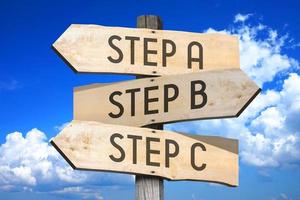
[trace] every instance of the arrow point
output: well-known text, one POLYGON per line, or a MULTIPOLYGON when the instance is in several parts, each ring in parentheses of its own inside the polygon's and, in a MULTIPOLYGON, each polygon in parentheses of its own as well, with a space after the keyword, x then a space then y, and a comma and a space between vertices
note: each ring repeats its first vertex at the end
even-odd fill
POLYGON ((50 142, 51 144, 60 154, 68 163, 74 170, 77 169, 76 167, 68 158, 63 152, 55 143, 52 139, 50 142))
POLYGON ((258 89, 253 95, 247 102, 238 112, 235 116, 235 117, 239 117, 241 114, 248 106, 256 97, 261 91, 261 88, 258 88, 258 89))
POLYGON ((53 50, 64 62, 65 63, 71 68, 74 73, 78 73, 78 72, 74 66, 60 53, 58 49, 56 44, 55 44, 56 42, 51 46, 53 50))

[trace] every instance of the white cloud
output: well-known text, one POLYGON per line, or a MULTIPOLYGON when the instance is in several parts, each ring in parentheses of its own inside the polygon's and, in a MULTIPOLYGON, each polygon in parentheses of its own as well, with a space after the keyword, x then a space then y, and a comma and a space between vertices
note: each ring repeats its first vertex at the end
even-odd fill
POLYGON ((234 19, 234 23, 240 22, 244 22, 253 14, 248 14, 244 15, 239 13, 236 15, 235 15, 234 19))
MULTIPOLYGON (((243 163, 260 167, 282 167, 297 164, 300 160, 300 141, 299 137, 300 131, 300 75, 291 72, 299 69, 298 61, 281 52, 286 47, 287 35, 280 36, 277 31, 261 24, 254 26, 242 24, 229 30, 225 29, 220 32, 239 35, 240 40, 241 68, 255 81, 262 86, 269 82, 273 82, 282 89, 272 89, 264 90, 237 119, 228 119, 197 121, 167 125, 168 129, 189 133, 196 133, 216 135, 240 139, 240 158, 243 163), (284 81, 276 83, 275 76, 286 77, 284 81)), ((8 133, 6 140, 0 147, 0 190, 4 191, 19 190, 34 190, 64 195, 76 193, 84 199, 103 199, 99 187, 100 182, 115 184, 132 182, 132 176, 94 172, 75 171, 71 168, 48 142, 45 134, 37 129, 33 129, 24 136, 20 132, 8 133), (52 182, 50 191, 42 187, 52 182)), ((251 15, 245 15, 237 14, 234 22, 245 22, 251 15)), ((13 88, 0 82, 0 90, 13 88)), ((60 131, 66 124, 55 128, 60 131)), ((217 32, 211 28, 206 32, 217 32)))
POLYGON ((74 170, 72 168, 68 167, 57 167, 56 170, 57 175, 62 181, 70 183, 80 183, 87 179, 87 175, 84 173, 74 173, 74 170))
POLYGON ((289 199, 287 195, 285 193, 281 193, 280 196, 282 199, 287 200, 289 199))
POLYGON ((61 190, 54 191, 51 193, 57 194, 68 195, 72 195, 76 194, 80 196, 81 196, 82 199, 89 199, 98 200, 102 200, 104 199, 100 191, 94 188, 86 188, 77 186, 75 187, 66 187, 61 190))
POLYGON ((266 134, 273 134, 275 133, 277 129, 282 129, 284 125, 285 119, 285 118, 277 107, 273 106, 275 107, 270 107, 265 110, 261 112, 260 116, 259 116, 251 122, 251 126, 262 131, 266 134))
POLYGON ((7 181, 12 183, 16 182, 23 185, 29 185, 33 186, 37 184, 36 176, 40 176, 41 179, 47 179, 51 174, 51 169, 53 168, 53 164, 50 159, 57 159, 58 156, 54 149, 44 142, 46 138, 45 134, 40 131, 36 129, 33 129, 27 133, 24 138, 20 132, 15 132, 7 135, 5 143, 1 145, 0 150, 0 172, 5 180, 0 180, 0 182, 7 182, 7 181))
MULTIPOLYGON (((50 146, 44 133, 37 129, 32 129, 23 137, 22 133, 18 132, 7 134, 5 143, 0 145, 0 190, 5 191, 14 191, 31 190, 41 192, 49 192, 62 190, 62 188, 67 188, 78 187, 81 191, 76 195, 80 195, 83 199, 102 199, 99 190, 101 183, 117 185, 132 183, 132 178, 128 175, 81 171, 73 170, 52 146, 50 146), (86 189, 86 185, 93 186, 96 193, 89 195, 86 189), (48 188, 50 183, 50 189, 48 188)), ((90 188, 90 193, 92 193, 90 188)))
POLYGON ((250 138, 244 140, 250 142, 251 138, 254 139, 254 143, 243 147, 242 155, 245 162, 251 163, 260 166, 283 166, 290 163, 296 162, 300 160, 300 140, 299 135, 300 131, 299 122, 295 121, 290 122, 286 119, 294 119, 295 115, 299 115, 300 111, 300 107, 296 106, 299 102, 297 100, 292 102, 291 99, 300 99, 300 91, 296 89, 300 80, 300 76, 292 72, 284 82, 283 89, 276 93, 281 96, 276 105, 267 108, 261 111, 259 115, 247 126, 248 130, 251 131, 250 138), (261 140, 265 142, 262 148, 258 148, 261 140), (253 157, 264 162, 257 163, 253 157), (257 139, 257 135, 261 135, 261 139, 257 139))
POLYGON ((275 197, 271 197, 270 200, 292 200, 294 199, 290 197, 285 193, 282 192, 280 193, 275 197))
MULTIPOLYGON (((298 61, 282 53, 282 49, 291 43, 287 43, 288 35, 280 36, 277 31, 270 28, 265 25, 260 24, 256 26, 242 24, 234 27, 234 28, 217 31, 211 28, 206 32, 219 32, 239 35, 240 42, 241 68, 257 83, 262 86, 264 90, 248 107, 238 118, 230 119, 208 120, 180 123, 167 125, 166 128, 177 131, 189 133, 197 133, 229 137, 238 138, 240 142, 240 157, 242 162, 251 165, 262 167, 282 167, 298 165, 300 158, 300 125, 299 121, 300 117, 300 75, 294 72, 299 72, 299 66, 298 61), (272 83, 273 88, 264 89, 264 86, 268 83, 272 83)), ((243 21, 248 20, 249 16, 236 15, 236 21, 243 21)))
POLYGON ((240 159, 245 163, 261 167, 274 167, 291 165, 300 161, 300 140, 299 136, 300 132, 299 120, 300 106, 298 106, 298 100, 300 97, 300 91, 297 91, 298 89, 293 90, 298 84, 300 80, 300 76, 292 72, 286 80, 285 80, 281 91, 269 90, 265 92, 252 102, 246 110, 239 118, 231 119, 208 120, 175 124, 166 126, 168 129, 180 131, 180 132, 209 134, 214 135, 220 135, 228 137, 238 138, 240 142, 240 159), (292 103, 291 99, 295 99, 292 103))
POLYGON ((210 33, 216 32, 236 35, 239 37, 240 45, 240 61, 241 69, 245 71, 256 83, 262 87, 265 83, 273 81, 275 76, 279 74, 284 72, 288 73, 294 69, 299 69, 299 65, 298 61, 292 58, 287 55, 282 53, 282 48, 288 48, 293 45, 288 40, 288 35, 279 36, 276 30, 271 29, 265 25, 260 24, 256 26, 244 25, 232 27, 234 28, 227 30, 216 30, 212 28, 207 29, 205 32, 210 33), (288 44, 290 46, 285 46, 288 44))
POLYGON ((14 90, 21 87, 20 83, 16 80, 13 79, 9 80, 0 80, 0 91, 9 91, 14 90))
POLYGON ((286 55, 281 53, 282 48, 285 43, 286 38, 285 36, 279 37, 276 31, 266 27, 262 25, 252 27, 244 25, 237 29, 233 29, 231 33, 236 34, 240 37, 240 50, 241 68, 258 84, 262 86, 264 83, 269 82, 273 80, 276 74, 285 70, 287 70, 293 67, 297 67, 298 63, 295 59, 291 58, 286 55), (263 40, 260 39, 260 34, 267 33, 263 40))
POLYGON ((60 131, 64 129, 70 122, 66 122, 62 124, 54 127, 55 130, 60 131))

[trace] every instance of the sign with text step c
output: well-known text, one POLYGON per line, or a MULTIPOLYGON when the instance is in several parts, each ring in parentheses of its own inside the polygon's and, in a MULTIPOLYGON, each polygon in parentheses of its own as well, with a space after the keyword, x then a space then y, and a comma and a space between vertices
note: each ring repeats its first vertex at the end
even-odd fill
POLYGON ((197 180, 215 182, 231 186, 238 186, 238 140, 212 136, 187 135, 169 131, 105 124, 97 122, 83 121, 75 121, 66 126, 51 142, 56 149, 60 152, 74 169, 119 172, 137 174, 153 175, 163 177, 172 180, 197 180))

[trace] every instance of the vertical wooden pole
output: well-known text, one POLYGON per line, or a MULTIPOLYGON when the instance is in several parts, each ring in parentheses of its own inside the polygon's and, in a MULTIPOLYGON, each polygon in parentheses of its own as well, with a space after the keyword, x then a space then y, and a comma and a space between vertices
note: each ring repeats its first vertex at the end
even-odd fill
MULTIPOLYGON (((136 175, 135 185, 136 195, 136 200, 163 200, 164 198, 164 189, 163 180, 161 177, 153 176, 140 175, 136 175)), ((139 16, 137 19, 137 28, 162 29, 162 23, 161 19, 157 16, 149 15, 142 15, 144 16, 139 16)), ((158 125, 153 125, 147 126, 150 128, 154 129, 163 130, 163 124, 156 124, 158 125)), ((144 78, 147 76, 137 76, 137 78, 144 78)))

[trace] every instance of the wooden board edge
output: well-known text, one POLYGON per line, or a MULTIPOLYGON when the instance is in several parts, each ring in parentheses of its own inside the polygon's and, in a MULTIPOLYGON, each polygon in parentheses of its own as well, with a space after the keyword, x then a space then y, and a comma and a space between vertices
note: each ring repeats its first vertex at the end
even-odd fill
MULTIPOLYGON (((59 153, 67 162, 74 170, 83 171, 103 172, 116 173, 130 175, 149 175, 150 177, 150 174, 144 174, 127 171, 110 170, 100 169, 94 169, 88 168, 90 169, 79 167, 78 167, 71 162, 64 153, 60 149, 55 143, 56 142, 51 141, 51 143, 53 146, 59 153)), ((239 185, 239 174, 237 171, 237 182, 235 183, 224 182, 218 181, 206 180, 202 180, 184 179, 173 179, 169 177, 163 176, 161 176, 157 174, 154 175, 157 176, 169 181, 186 181, 201 182, 214 183, 224 185, 230 187, 238 187, 239 185)), ((239 169, 238 170, 239 172, 239 169)))
POLYGON ((77 169, 75 165, 76 164, 73 164, 63 152, 56 144, 53 139, 52 141, 51 139, 50 143, 59 153, 67 162, 73 169, 77 169))
MULTIPOLYGON (((177 76, 191 74, 203 73, 218 72, 237 71, 241 71, 239 72, 246 74, 239 68, 232 67, 232 68, 221 69, 209 70, 205 70, 205 69, 198 72, 190 72, 179 74, 161 75, 153 75, 145 74, 147 75, 139 74, 128 74, 130 75, 134 75, 138 77, 142 76, 144 81, 146 77, 149 81, 152 78, 160 78, 172 76, 177 76)), ((93 89, 100 86, 108 86, 116 84, 124 83, 132 81, 138 81, 138 79, 133 79, 129 80, 123 80, 115 82, 107 83, 95 83, 79 86, 74 87, 74 91, 79 91, 84 90, 93 89)), ((97 73, 100 74, 115 74, 111 72, 107 72, 109 73, 97 73)), ((77 72, 77 71, 75 72, 80 74, 83 72, 77 72)), ((91 72, 87 72, 88 75, 91 72)), ((124 74, 124 75, 126 74, 122 73, 120 74, 124 74)), ((91 73, 94 74, 96 73, 91 73)), ((247 74, 246 76, 248 77, 247 74)))
MULTIPOLYGON (((168 76, 170 75, 160 74, 158 69, 157 71, 157 74, 146 73, 138 72, 127 72, 129 73, 123 72, 105 71, 100 72, 94 71, 94 72, 86 70, 87 71, 82 70, 78 71, 58 52, 59 57, 64 60, 64 61, 75 73, 80 74, 93 75, 97 74, 102 75, 100 74, 107 75, 105 74, 121 75, 125 75, 130 76, 128 75, 135 76, 145 76, 148 78, 155 77, 168 76)), ((240 70, 240 67, 235 67, 233 66, 228 68, 222 69, 202 69, 201 71, 195 72, 186 72, 170 74, 171 75, 180 75, 194 73, 199 73, 212 71, 216 71, 233 70, 240 70)), ((57 51, 56 49, 55 51, 57 51)))
POLYGON ((55 46, 55 42, 51 47, 52 49, 63 61, 74 73, 79 73, 79 71, 77 71, 75 67, 63 56, 55 46))
MULTIPOLYGON (((71 24, 60 36, 52 45, 51 47, 54 52, 61 58, 66 65, 70 67, 73 72, 79 74, 107 74, 126 75, 130 75, 141 76, 145 75, 151 77, 162 76, 166 76, 163 74, 154 74, 139 72, 127 72, 129 73, 123 72, 118 72, 102 71, 102 72, 86 70, 82 70, 78 71, 75 66, 66 59, 60 52, 56 45, 58 41, 64 34, 67 31, 71 28, 78 26, 93 26, 102 27, 110 29, 118 28, 122 29, 131 30, 133 29, 146 31, 150 31, 153 29, 141 28, 124 27, 114 26, 105 26, 94 24, 71 24)), ((206 33, 190 32, 186 31, 170 30, 156 30, 154 31, 163 32, 174 32, 187 34, 200 35, 218 35, 223 36, 237 40, 237 45, 239 48, 239 39, 237 35, 232 35, 218 32, 216 33, 206 33)), ((241 69, 240 65, 236 65, 238 66, 233 66, 225 69, 241 69)), ((223 69, 211 69, 207 70, 202 70, 198 72, 204 71, 210 71, 225 70, 223 69)), ((177 74, 197 73, 197 72, 185 72, 183 73, 179 73, 177 74)), ((240 56, 238 56, 238 63, 240 63, 240 56)))
MULTIPOLYGON (((172 131, 173 132, 180 134, 193 139, 198 140, 207 144, 214 146, 218 148, 222 148, 224 150, 228 151, 237 155, 238 155, 238 151, 239 141, 238 139, 230 138, 219 136, 206 135, 190 134, 180 132, 172 131), (215 143, 213 143, 215 144, 208 142, 209 137, 210 139, 214 138, 220 140, 225 140, 229 141, 230 140, 234 145, 233 144, 232 148, 228 148, 223 146, 222 147, 219 145, 215 143)), ((168 131, 170 130, 165 130, 168 131)))
POLYGON ((155 32, 164 33, 162 32, 168 33, 173 32, 186 34, 199 35, 210 35, 214 36, 215 35, 220 36, 224 36, 228 38, 232 38, 237 39, 238 42, 239 40, 238 35, 234 34, 231 35, 223 32, 216 32, 206 33, 202 33, 191 31, 185 31, 177 30, 165 29, 161 30, 157 29, 141 28, 131 27, 113 26, 107 26, 96 24, 71 24, 66 30, 70 28, 81 26, 85 26, 98 27, 109 29, 117 29, 130 30, 134 30, 138 31, 140 30, 148 32, 151 32, 153 29, 155 32))
MULTIPOLYGON (((110 170, 104 169, 100 169, 84 168, 76 165, 75 163, 71 162, 61 149, 57 146, 55 142, 55 138, 50 141, 52 145, 67 162, 74 170, 86 171, 90 171, 107 172, 124 174, 137 175, 147 175, 151 176, 151 174, 143 174, 134 172, 126 171, 110 170)), ((163 178, 169 181, 187 181, 200 182, 198 181, 210 183, 215 183, 231 187, 235 187, 239 186, 239 164, 238 166, 239 161, 238 156, 239 156, 237 151, 236 156, 237 154, 237 169, 236 174, 237 172, 237 178, 236 182, 231 182, 233 183, 227 182, 216 181, 210 180, 203 180, 205 179, 199 180, 195 180, 187 178, 172 178, 167 176, 163 176, 156 174, 154 175, 163 178)), ((100 122, 94 121, 90 121, 72 120, 67 127, 63 129, 68 128, 68 126, 74 122, 74 123, 79 122, 93 122, 98 124, 113 125, 111 126, 127 127, 123 125, 108 124, 100 122)), ((200 136, 207 137, 220 138, 226 140, 230 140, 234 141, 238 143, 237 139, 221 137, 221 136, 202 135, 200 136)), ((196 139, 197 135, 189 135, 185 133, 183 133, 167 130, 157 130, 160 131, 173 132, 177 134, 183 135, 187 137, 194 136, 193 139, 196 139)), ((153 129, 149 128, 132 127, 130 128, 143 129, 149 129, 146 131, 150 131, 153 129)))
MULTIPOLYGON (((160 176, 156 174, 154 175, 161 178, 165 179, 163 180, 173 181, 171 182, 184 181, 202 182, 210 183, 214 183, 224 185, 230 187, 237 187, 239 186, 239 182, 238 179, 236 183, 229 183, 217 181, 204 180, 200 180, 184 179, 173 179, 166 177, 160 176)), ((150 176, 150 174, 144 174, 129 172, 116 171, 108 170, 90 169, 83 168, 77 167, 73 169, 75 170, 84 171, 91 171, 104 172, 115 173, 131 175, 143 175, 150 176)), ((239 177, 236 178, 239 179, 239 177)))
POLYGON ((235 116, 235 117, 239 117, 241 114, 249 105, 256 97, 257 95, 258 97, 258 94, 262 91, 261 88, 258 88, 258 89, 253 95, 247 102, 248 103, 244 104, 244 106, 239 110, 235 116))
MULTIPOLYGON (((110 85, 116 83, 117 83, 119 82, 116 82, 112 83, 95 83, 81 86, 77 86, 73 87, 73 92, 77 92, 85 90, 93 89, 99 87, 110 85)), ((135 80, 134 78, 133 80, 135 80)))

